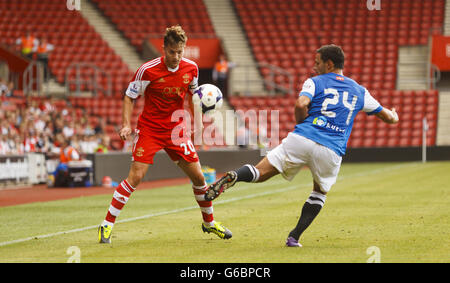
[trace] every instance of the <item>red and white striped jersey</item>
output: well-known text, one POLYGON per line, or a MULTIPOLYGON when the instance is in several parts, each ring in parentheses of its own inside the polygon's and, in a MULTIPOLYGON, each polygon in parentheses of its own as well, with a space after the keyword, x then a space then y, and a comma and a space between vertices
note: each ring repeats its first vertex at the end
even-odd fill
POLYGON ((175 111, 184 109, 184 99, 189 90, 192 93, 198 86, 198 67, 196 63, 183 57, 176 69, 172 69, 167 67, 164 62, 164 57, 159 57, 144 64, 137 70, 126 91, 126 95, 134 99, 138 98, 140 95, 144 95, 145 101, 143 112, 139 115, 138 128, 143 129, 147 128, 150 130, 158 132, 165 132, 170 131, 184 121, 179 121, 171 122, 172 115, 175 111))

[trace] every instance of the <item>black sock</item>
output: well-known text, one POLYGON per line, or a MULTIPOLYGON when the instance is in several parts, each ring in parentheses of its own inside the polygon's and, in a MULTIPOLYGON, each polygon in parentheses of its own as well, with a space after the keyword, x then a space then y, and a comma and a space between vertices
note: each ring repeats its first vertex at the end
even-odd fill
POLYGON ((300 236, 312 222, 319 213, 325 202, 326 196, 317 192, 313 191, 303 206, 300 218, 295 228, 290 232, 289 236, 295 238, 293 239, 299 240, 300 236))
POLYGON ((236 182, 242 181, 245 182, 256 182, 259 178, 259 170, 257 169, 252 165, 247 164, 235 171, 237 174, 237 178, 236 182))

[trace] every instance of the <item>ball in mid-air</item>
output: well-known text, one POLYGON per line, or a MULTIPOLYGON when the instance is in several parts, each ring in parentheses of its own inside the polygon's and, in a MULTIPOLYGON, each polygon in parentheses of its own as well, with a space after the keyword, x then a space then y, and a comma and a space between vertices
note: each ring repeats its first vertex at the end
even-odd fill
POLYGON ((198 87, 195 92, 198 96, 199 96, 203 114, 204 113, 208 112, 206 111, 215 110, 221 108, 223 101, 223 97, 222 93, 218 87, 212 84, 203 84, 198 87))

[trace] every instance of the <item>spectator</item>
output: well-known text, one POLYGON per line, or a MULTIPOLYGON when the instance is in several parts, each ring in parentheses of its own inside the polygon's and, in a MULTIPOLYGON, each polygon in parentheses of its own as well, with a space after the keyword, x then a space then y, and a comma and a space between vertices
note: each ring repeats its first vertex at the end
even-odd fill
POLYGON ((50 113, 56 111, 56 107, 54 106, 55 98, 50 98, 50 100, 46 100, 42 101, 39 105, 39 109, 43 112, 46 113, 50 113))
POLYGON ((49 43, 48 42, 46 37, 43 37, 36 48, 37 60, 43 64, 44 76, 44 82, 48 82, 49 77, 48 63, 49 53, 54 50, 54 45, 49 43))
POLYGON ((42 132, 40 132, 37 139, 36 146, 38 152, 45 153, 49 153, 51 149, 50 150, 51 142, 49 136, 42 132))
POLYGON ((235 64, 226 60, 225 55, 221 54, 219 60, 215 65, 213 69, 212 78, 214 83, 222 92, 224 98, 228 97, 228 75, 231 68, 235 67, 235 64))
POLYGON ((90 153, 94 153, 96 148, 98 147, 98 141, 95 135, 85 135, 80 143, 80 147, 82 151, 82 152, 90 154, 90 153))
POLYGON ((53 135, 64 132, 63 131, 64 125, 64 121, 60 115, 56 115, 54 122, 53 131, 53 135))
POLYGON ((103 134, 104 132, 105 127, 106 129, 106 120, 102 117, 100 117, 98 122, 94 129, 96 135, 97 134, 103 134))
POLYGON ((46 125, 45 118, 43 117, 47 116, 43 113, 40 115, 35 114, 34 117, 33 121, 33 125, 37 132, 39 133, 44 131, 47 124, 46 125))
POLYGON ((20 136, 23 143, 23 149, 24 153, 32 152, 36 152, 37 147, 36 146, 37 139, 32 135, 30 135, 26 132, 22 132, 20 136))
POLYGON ((39 114, 41 113, 41 110, 39 106, 39 102, 36 100, 32 99, 32 97, 28 97, 27 106, 26 110, 28 113, 26 114, 32 115, 36 113, 39 114))
POLYGON ((71 138, 75 133, 75 124, 73 120, 69 122, 65 121, 63 128, 63 131, 62 131, 66 139, 67 138, 71 138))
POLYGON ((8 137, 8 136, 3 134, 1 135, 0 136, 0 155, 5 155, 10 153, 11 149, 9 148, 8 137))
POLYGON ((87 122, 86 122, 84 126, 84 135, 89 136, 95 135, 95 131, 91 125, 87 122))
MULTIPOLYGON (((88 116, 77 117, 76 115, 62 115, 61 111, 57 111, 52 107, 35 99, 30 99, 26 103, 27 107, 18 107, 12 110, 8 108, 8 112, 0 106, 0 154, 22 154, 28 152, 40 152, 44 153, 49 157, 59 158, 61 149, 62 139, 66 139, 71 142, 79 154, 86 153, 94 153, 99 146, 100 139, 104 134, 95 134, 94 126, 89 124, 88 116), (65 134, 72 138, 65 138, 65 134)), ((103 126, 103 121, 96 129, 100 133, 104 132, 103 126)), ((69 107, 65 111, 72 114, 77 112, 69 107)), ((101 145, 109 147, 109 142, 105 139, 101 145)))
POLYGON ((3 136, 7 136, 9 133, 10 129, 8 121, 6 119, 2 119, 1 121, 0 128, 0 134, 3 138, 3 136))
POLYGON ((70 146, 74 148, 75 150, 81 154, 82 153, 80 145, 80 140, 79 135, 75 134, 69 138, 69 142, 70 146))
POLYGON ((0 77, 0 95, 1 97, 6 96, 4 97, 9 97, 13 95, 12 90, 13 92, 13 83, 11 82, 6 82, 4 79, 0 77))
POLYGON ((96 146, 95 152, 98 153, 107 153, 110 145, 110 137, 108 135, 104 134, 101 138, 100 140, 101 140, 97 147, 96 146))
POLYGON ((12 154, 14 154, 21 155, 25 153, 25 147, 23 137, 22 135, 15 135, 13 139, 12 148, 12 154))
POLYGON ((54 179, 54 185, 58 187, 61 186, 66 186, 69 179, 68 166, 68 162, 75 160, 80 160, 80 154, 75 147, 69 144, 69 141, 61 134, 57 134, 57 142, 59 146, 60 150, 60 162, 53 173, 54 179))
POLYGON ((36 49, 39 44, 39 43, 38 39, 34 36, 33 35, 30 30, 27 30, 26 35, 25 35, 21 37, 16 40, 16 45, 20 46, 21 53, 26 57, 31 60, 33 59, 33 50, 37 50, 36 49))

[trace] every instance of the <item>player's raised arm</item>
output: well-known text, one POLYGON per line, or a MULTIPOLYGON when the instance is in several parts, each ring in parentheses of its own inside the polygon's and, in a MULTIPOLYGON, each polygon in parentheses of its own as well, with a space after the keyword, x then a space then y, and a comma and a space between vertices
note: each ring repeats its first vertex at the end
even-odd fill
POLYGON ((392 108, 392 110, 386 109, 388 108, 383 108, 379 113, 375 114, 377 117, 386 123, 390 124, 394 124, 398 122, 399 120, 399 118, 395 108, 392 108))

